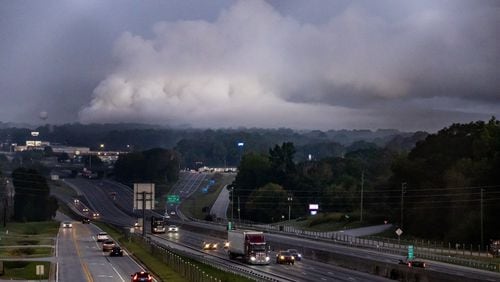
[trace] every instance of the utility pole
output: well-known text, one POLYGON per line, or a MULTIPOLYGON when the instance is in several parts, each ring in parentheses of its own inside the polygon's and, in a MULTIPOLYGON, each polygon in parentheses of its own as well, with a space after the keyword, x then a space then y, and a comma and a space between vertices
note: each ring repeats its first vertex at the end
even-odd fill
POLYGON ((238 214, 239 224, 241 224, 240 209, 240 196, 238 196, 238 214))
POLYGON ((404 208, 404 194, 406 193, 406 189, 407 183, 405 182, 402 183, 401 192, 401 212, 400 227, 402 230, 403 226, 403 222, 404 216, 403 212, 404 208))
POLYGON ((145 229, 146 221, 145 213, 146 207, 146 193, 144 190, 142 193, 142 211, 143 211, 142 215, 143 219, 142 226, 142 236, 145 237, 146 235, 145 229))
POLYGON ((287 199, 288 201, 288 221, 290 224, 291 216, 291 203, 293 200, 293 198, 291 194, 289 194, 287 199))
POLYGON ((363 200, 364 192, 363 194, 364 186, 364 171, 362 171, 361 180, 361 191, 360 208, 360 222, 364 221, 363 220, 363 200))
POLYGON ((234 187, 231 187, 231 207, 232 205, 231 214, 231 222, 234 226, 234 187))
POLYGON ((480 235, 481 239, 480 237, 481 243, 480 241, 481 250, 483 247, 484 238, 483 225, 483 196, 484 188, 481 188, 480 195, 481 196, 480 203, 480 230, 481 228, 480 235))

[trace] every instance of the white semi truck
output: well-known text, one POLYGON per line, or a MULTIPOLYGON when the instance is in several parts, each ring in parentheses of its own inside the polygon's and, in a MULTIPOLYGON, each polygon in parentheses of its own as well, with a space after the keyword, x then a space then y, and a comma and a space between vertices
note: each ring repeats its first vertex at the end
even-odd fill
POLYGON ((234 259, 240 256, 246 262, 252 264, 269 264, 270 260, 267 244, 265 238, 264 233, 259 231, 239 230, 228 230, 228 239, 229 245, 228 252, 230 259, 234 259))

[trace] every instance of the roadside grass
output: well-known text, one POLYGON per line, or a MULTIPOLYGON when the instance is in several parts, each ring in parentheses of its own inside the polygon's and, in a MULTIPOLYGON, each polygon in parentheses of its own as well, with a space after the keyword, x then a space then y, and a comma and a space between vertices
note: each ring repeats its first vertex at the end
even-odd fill
POLYGON ((41 279, 46 281, 49 277, 51 263, 47 261, 3 261, 4 270, 4 274, 0 275, 0 279, 17 280, 30 280, 35 281, 41 279), (44 265, 44 275, 36 275, 36 265, 44 265))
MULTIPOLYGON (((101 222, 94 223, 119 242, 122 247, 123 247, 143 264, 162 281, 188 281, 188 279, 182 276, 171 268, 161 259, 160 255, 155 255, 147 245, 132 241, 120 231, 114 227, 113 227, 101 222)), ((254 281, 231 273, 221 271, 217 269, 194 260, 188 258, 180 257, 185 261, 195 265, 207 275, 210 276, 215 277, 223 282, 241 282, 254 281)))
MULTIPOLYGON (((53 247, 28 247, 28 245, 54 245, 56 236, 59 229, 59 222, 55 221, 45 221, 41 222, 8 222, 6 227, 0 227, 0 257, 9 259, 22 258, 33 258, 53 256, 53 247)), ((48 261, 20 261, 10 260, 8 261, 3 261, 4 270, 4 274, 0 276, 0 279, 18 280, 20 279, 25 280, 48 279, 51 265, 48 261), (44 265, 44 276, 36 276, 36 265, 44 265)))
POLYGON ((44 221, 40 222, 9 222, 6 227, 0 227, 0 246, 25 245, 53 245, 58 232, 60 223, 56 221, 44 221))
POLYGON ((358 216, 350 216, 347 218, 344 213, 320 213, 313 216, 309 216, 297 219, 277 223, 273 223, 273 225, 281 225, 292 226, 302 230, 323 232, 332 231, 336 231, 361 227, 370 226, 371 224, 364 222, 359 222, 358 216))
POLYGON ((53 248, 49 247, 2 247, 0 250, 0 258, 33 258, 46 257, 53 256, 53 248))
POLYGON ((236 175, 230 174, 226 174, 216 173, 210 178, 215 180, 215 184, 208 189, 207 192, 204 192, 200 189, 193 193, 193 195, 181 203, 181 209, 182 213, 190 217, 202 220, 206 219, 210 216, 209 212, 213 204, 219 195, 220 191, 224 188, 225 185, 232 183, 236 175))

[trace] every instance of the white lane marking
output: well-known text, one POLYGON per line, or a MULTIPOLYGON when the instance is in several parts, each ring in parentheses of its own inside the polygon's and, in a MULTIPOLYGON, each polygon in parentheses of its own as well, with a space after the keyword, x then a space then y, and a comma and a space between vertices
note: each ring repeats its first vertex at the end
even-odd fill
POLYGON ((121 281, 125 282, 125 280, 123 278, 114 266, 111 264, 112 269, 115 271, 121 280, 121 281))

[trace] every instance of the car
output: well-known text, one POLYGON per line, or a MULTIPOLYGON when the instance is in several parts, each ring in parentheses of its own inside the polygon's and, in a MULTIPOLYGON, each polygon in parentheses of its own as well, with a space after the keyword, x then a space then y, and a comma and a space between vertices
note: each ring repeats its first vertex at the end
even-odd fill
POLYGON ((168 228, 168 232, 178 232, 178 227, 175 225, 169 225, 168 228))
POLYGON ((123 256, 123 251, 119 246, 115 246, 111 249, 110 256, 123 256))
POLYGON ((72 228, 72 223, 68 221, 64 221, 62 224, 62 227, 65 228, 72 228))
POLYGON ((99 217, 101 215, 99 213, 95 212, 92 214, 92 216, 94 219, 99 217))
POLYGON ((214 242, 203 242, 202 246, 203 250, 216 250, 218 247, 218 243, 214 242))
POLYGON ((99 232, 97 236, 97 242, 102 242, 108 240, 109 238, 108 234, 105 232, 99 232))
POLYGON ((141 272, 137 272, 131 275, 132 279, 131 281, 134 282, 141 282, 152 281, 152 277, 148 272, 140 271, 141 272))
POLYGON ((302 257, 302 255, 295 249, 289 249, 286 251, 290 252, 295 259, 295 261, 301 261, 302 257))
POLYGON ((82 219, 82 224, 90 224, 90 219, 86 217, 82 219))
POLYGON ((413 267, 426 268, 427 266, 425 262, 424 261, 414 260, 404 260, 400 259, 399 261, 399 265, 400 264, 406 265, 411 268, 413 267))
POLYGON ((279 251, 276 255, 276 263, 279 264, 287 263, 288 264, 294 264, 295 260, 294 256, 289 252, 287 251, 279 251))
POLYGON ((83 208, 82 211, 86 213, 90 211, 89 210, 88 208, 83 208))
POLYGON ((172 215, 176 215, 176 212, 175 211, 171 211, 170 214, 172 215))
POLYGON ((114 241, 109 239, 107 240, 105 240, 102 245, 102 250, 105 251, 111 251, 116 245, 114 241))

